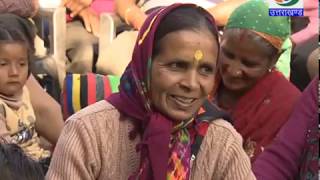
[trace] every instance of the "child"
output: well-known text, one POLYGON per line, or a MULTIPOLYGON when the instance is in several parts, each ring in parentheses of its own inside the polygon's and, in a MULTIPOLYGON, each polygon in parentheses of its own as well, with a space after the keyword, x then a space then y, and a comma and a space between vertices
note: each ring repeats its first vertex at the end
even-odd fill
POLYGON ((40 165, 35 161, 26 155, 23 151, 18 145, 14 144, 1 144, 0 142, 0 179, 11 180, 44 180, 44 174, 40 165))
POLYGON ((39 138, 36 131, 35 121, 36 121, 34 112, 30 102, 28 90, 25 85, 27 79, 30 74, 29 65, 32 51, 27 40, 18 30, 6 28, 0 25, 0 137, 4 138, 11 143, 19 145, 25 153, 36 160, 41 161, 50 157, 50 153, 39 146, 39 138))

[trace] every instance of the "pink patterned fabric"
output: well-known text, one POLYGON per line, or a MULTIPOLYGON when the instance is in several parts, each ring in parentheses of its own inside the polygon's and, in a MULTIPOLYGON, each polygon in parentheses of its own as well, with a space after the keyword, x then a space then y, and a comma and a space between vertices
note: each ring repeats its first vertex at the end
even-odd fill
POLYGON ((109 12, 108 13, 114 12, 114 0, 93 0, 93 1, 90 7, 97 13, 100 14, 105 12, 109 12))
POLYGON ((310 22, 309 23, 306 28, 302 29, 301 31, 297 32, 291 36, 292 39, 295 44, 300 44, 317 34, 319 34, 318 30, 319 22, 319 16, 318 18, 319 11, 318 6, 319 1, 317 0, 304 0, 304 16, 308 17, 310 22))
MULTIPOLYGON (((90 8, 94 10, 94 12, 96 12, 99 16, 102 13, 110 13, 114 12, 114 0, 93 0, 92 5, 91 3, 90 8)), ((73 19, 68 13, 66 17, 68 23, 69 22, 73 20, 73 19)))

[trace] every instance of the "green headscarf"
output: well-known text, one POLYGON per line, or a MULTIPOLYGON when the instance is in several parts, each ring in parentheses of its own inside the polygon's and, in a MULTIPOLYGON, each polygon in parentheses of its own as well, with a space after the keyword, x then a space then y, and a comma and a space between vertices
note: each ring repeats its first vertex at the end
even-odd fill
POLYGON ((278 47, 279 50, 284 50, 277 62, 276 67, 281 72, 287 77, 289 77, 290 71, 290 56, 292 47, 292 43, 290 41, 289 37, 291 33, 291 28, 290 21, 289 17, 278 16, 272 17, 274 16, 269 16, 269 8, 268 3, 263 0, 249 0, 249 1, 241 5, 236 9, 233 12, 229 18, 225 29, 230 29, 234 28, 247 29, 266 34, 281 39, 281 47, 278 47))
POLYGON ((261 0, 251 0, 241 5, 236 9, 233 12, 229 18, 226 27, 226 29, 236 28, 251 29, 255 31, 264 33, 281 38, 284 41, 290 34, 290 23, 288 17, 278 16, 273 17, 269 16, 269 9, 268 5, 265 1, 261 0))

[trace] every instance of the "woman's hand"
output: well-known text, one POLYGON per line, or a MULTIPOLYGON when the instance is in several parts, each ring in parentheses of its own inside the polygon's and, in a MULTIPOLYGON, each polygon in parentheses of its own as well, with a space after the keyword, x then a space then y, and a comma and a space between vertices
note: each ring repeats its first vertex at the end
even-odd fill
POLYGON ((135 5, 134 5, 128 8, 127 8, 124 14, 124 18, 126 22, 128 25, 132 25, 135 29, 139 30, 147 17, 147 15, 140 9, 141 8, 135 5))
POLYGON ((136 18, 137 19, 133 20, 133 24, 134 28, 139 30, 142 26, 147 17, 147 15, 143 13, 141 13, 137 16, 135 16, 136 18))
POLYGON ((98 14, 94 12, 91 8, 86 8, 81 11, 80 11, 79 15, 82 19, 84 22, 85 27, 87 31, 93 34, 98 37, 99 37, 100 19, 98 14))
POLYGON ((71 17, 74 17, 78 15, 83 9, 87 8, 91 5, 92 1, 93 0, 63 0, 63 6, 68 7, 66 8, 70 9, 71 13, 71 17))

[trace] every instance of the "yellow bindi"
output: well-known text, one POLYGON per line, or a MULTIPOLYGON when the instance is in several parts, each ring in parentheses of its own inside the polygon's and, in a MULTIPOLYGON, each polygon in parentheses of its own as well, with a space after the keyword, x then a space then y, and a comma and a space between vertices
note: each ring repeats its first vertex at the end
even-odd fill
POLYGON ((204 56, 202 51, 200 50, 196 50, 194 54, 194 58, 196 61, 197 62, 201 61, 203 59, 203 55, 204 56))

